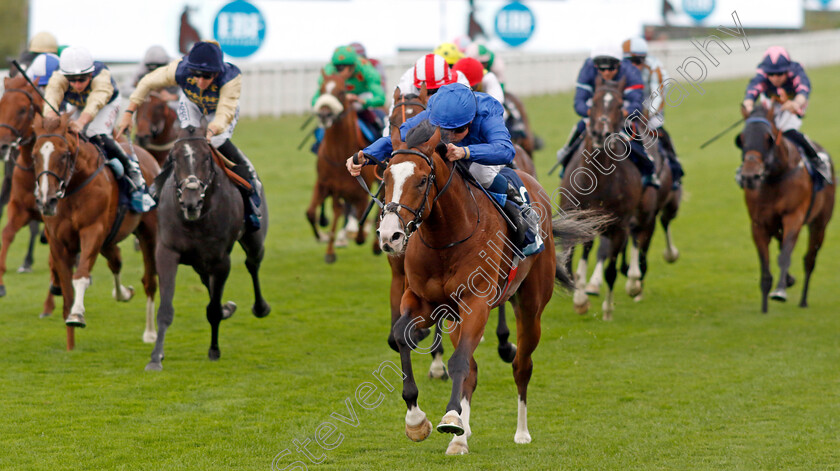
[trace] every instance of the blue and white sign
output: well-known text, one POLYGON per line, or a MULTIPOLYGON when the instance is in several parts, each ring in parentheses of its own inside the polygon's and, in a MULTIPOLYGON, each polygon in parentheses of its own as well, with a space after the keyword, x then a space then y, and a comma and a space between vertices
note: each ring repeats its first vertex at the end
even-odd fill
POLYGON ((229 56, 242 58, 254 54, 264 42, 266 30, 266 24, 265 19, 260 10, 246 0, 235 0, 221 8, 214 19, 213 28, 213 36, 219 43, 223 52, 229 56))
POLYGON ((500 39, 509 45, 515 47, 521 45, 530 39, 535 29, 535 17, 532 11, 526 6, 518 1, 513 1, 498 11, 495 20, 495 32, 500 39))
POLYGON ((684 12, 699 23, 706 18, 711 15, 715 7, 715 0, 683 0, 682 4, 684 12))

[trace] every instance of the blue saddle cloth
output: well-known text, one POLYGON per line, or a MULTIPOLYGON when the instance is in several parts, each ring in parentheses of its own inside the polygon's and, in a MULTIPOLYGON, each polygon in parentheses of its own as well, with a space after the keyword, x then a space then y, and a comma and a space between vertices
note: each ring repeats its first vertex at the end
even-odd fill
MULTIPOLYGON (((519 207, 524 221, 528 212, 534 211, 530 208, 531 202, 531 198, 524 184, 518 174, 512 169, 504 166, 499 173, 523 195, 527 207, 519 207)), ((521 247, 516 247, 526 256, 537 254, 543 251, 545 247, 542 239, 529 227, 527 231, 521 247)), ((496 200, 502 208, 507 203, 507 195, 488 191, 491 196, 496 200)))

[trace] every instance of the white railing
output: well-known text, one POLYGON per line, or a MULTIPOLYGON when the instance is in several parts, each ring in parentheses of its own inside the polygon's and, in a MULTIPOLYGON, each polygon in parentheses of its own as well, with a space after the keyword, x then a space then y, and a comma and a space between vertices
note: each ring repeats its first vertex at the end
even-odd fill
MULTIPOLYGON (((711 29, 709 34, 717 34, 732 51, 727 55, 717 44, 707 43, 708 52, 720 63, 716 66, 688 40, 666 41, 651 44, 650 53, 658 57, 673 78, 685 84, 687 79, 678 73, 678 67, 691 58, 702 61, 707 70, 706 81, 752 76, 766 48, 775 44, 786 47, 794 60, 801 62, 806 68, 840 63, 840 31, 833 30, 807 33, 794 33, 781 35, 748 37, 749 47, 746 51, 741 39, 711 29)), ((275 116, 308 112, 323 62, 284 62, 241 65, 244 81, 241 102, 241 114, 246 117, 275 116)), ((522 97, 573 90, 580 67, 588 53, 544 54, 506 52, 499 54, 505 62, 506 89, 522 97)), ((414 62, 420 53, 405 53, 394 57, 382 58, 386 73, 386 97, 388 101, 399 78, 414 62)), ((135 65, 116 65, 111 67, 117 83, 123 83, 137 70, 135 65)), ((697 75, 700 70, 698 66, 687 67, 690 74, 697 75)), ((5 76, 7 71, 0 71, 0 76, 5 76)))

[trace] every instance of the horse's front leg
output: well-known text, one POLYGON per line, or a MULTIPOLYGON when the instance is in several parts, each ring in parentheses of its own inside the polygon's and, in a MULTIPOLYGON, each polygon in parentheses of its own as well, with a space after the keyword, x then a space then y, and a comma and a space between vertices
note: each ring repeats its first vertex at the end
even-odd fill
POLYGON ((231 308, 230 303, 223 308, 221 301, 225 283, 229 275, 230 269, 230 258, 226 256, 212 267, 207 277, 207 286, 210 296, 210 300, 206 308, 206 317, 211 326, 211 344, 208 353, 208 358, 214 361, 219 359, 221 354, 218 343, 219 324, 223 318, 230 317, 225 315, 225 310, 230 311, 231 308))
POLYGON ((752 225, 752 235, 759 255, 761 276, 760 279, 760 287, 762 295, 761 300, 761 306, 762 313, 767 313, 768 307, 768 296, 772 283, 772 275, 769 268, 769 247, 770 237, 764 227, 760 226, 753 221, 752 225))
POLYGON ((121 284, 121 273, 122 265, 121 252, 118 245, 113 244, 102 249, 101 252, 106 259, 109 269, 112 273, 114 282, 114 288, 112 291, 112 297, 119 302, 127 302, 132 298, 135 292, 133 286, 126 287, 121 284))
POLYGON ((414 378, 411 359, 411 352, 417 347, 418 337, 416 333, 418 329, 431 326, 433 322, 430 318, 431 306, 416 296, 411 290, 406 290, 403 295, 400 308, 402 314, 392 328, 393 333, 400 355, 402 369, 404 374, 402 395, 407 407, 407 411, 405 419, 405 433, 412 441, 421 441, 428 437, 431 432, 431 424, 426 415, 418 406, 418 389, 414 378))
MULTIPOLYGON (((65 322, 69 319, 70 308, 74 301, 73 284, 72 280, 73 272, 72 270, 75 256, 59 241, 50 239, 50 256, 52 263, 52 270, 55 275, 55 280, 61 288, 63 296, 63 304, 62 313, 65 322)), ((74 347, 74 326, 67 324, 67 349, 71 351, 74 347)))
POLYGON ((144 369, 149 370, 161 370, 164 356, 164 345, 165 333, 173 321, 174 313, 173 301, 175 288, 175 281, 180 258, 180 254, 159 243, 158 242, 155 252, 155 262, 159 285, 160 299, 157 315, 157 337, 150 361, 144 369))
MULTIPOLYGON (((86 324, 84 300, 85 293, 91 282, 90 275, 101 247, 104 237, 103 231, 100 226, 91 226, 83 229, 79 232, 80 250, 78 266, 72 277, 72 283, 73 303, 68 316, 65 322, 68 326, 85 328, 86 324)), ((62 290, 64 294, 66 304, 69 291, 62 282, 62 290)))
POLYGON ((782 220, 783 230, 782 241, 778 258, 778 263, 780 271, 776 289, 770 294, 770 298, 774 300, 783 302, 787 300, 786 288, 792 284, 792 277, 789 276, 789 269, 791 261, 791 256, 804 220, 804 213, 795 213, 786 215, 782 220))
POLYGON ((475 297, 461 300, 460 318, 456 321, 456 325, 450 336, 455 350, 448 362, 450 376, 452 380, 452 390, 446 413, 437 427, 438 432, 455 434, 448 447, 446 453, 451 455, 456 454, 465 454, 469 452, 467 442, 471 432, 469 423, 471 398, 477 384, 477 366, 473 354, 481 339, 489 314, 489 307, 484 298, 475 297))

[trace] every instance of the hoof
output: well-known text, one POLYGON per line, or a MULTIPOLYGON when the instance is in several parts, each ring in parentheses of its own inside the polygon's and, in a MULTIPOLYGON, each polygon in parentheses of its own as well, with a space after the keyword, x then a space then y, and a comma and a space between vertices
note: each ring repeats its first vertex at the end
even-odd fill
POLYGON ((337 248, 345 248, 348 246, 348 242, 346 238, 338 238, 335 242, 334 246, 337 248))
POLYGON ((22 274, 29 273, 33 272, 32 271, 31 265, 27 264, 23 264, 25 265, 21 265, 17 270, 17 273, 22 274))
POLYGON ((671 251, 666 248, 663 252, 663 256, 664 260, 668 263, 673 263, 677 261, 679 257, 679 252, 680 251, 675 248, 671 251))
POLYGON ((134 241, 133 247, 135 252, 139 252, 141 250, 140 248, 140 244, 139 239, 135 238, 134 241))
POLYGON ((527 444, 531 442, 531 437, 528 431, 520 432, 519 431, 515 433, 514 441, 518 444, 527 444))
POLYGON ((410 439, 415 442, 419 442, 425 440, 431 433, 432 427, 431 423, 428 418, 424 418, 423 422, 415 426, 411 426, 406 424, 405 430, 406 436, 410 439))
POLYGON ((211 348, 208 352, 208 356, 209 360, 214 361, 218 361, 221 355, 221 354, 219 349, 215 349, 211 348))
POLYGON ((154 362, 152 361, 147 364, 145 368, 145 371, 162 371, 162 363, 158 362, 154 362))
POLYGON ((229 301, 222 305, 222 320, 226 320, 233 316, 237 308, 237 306, 233 301, 229 301))
POLYGON ((263 300, 260 304, 254 304, 252 307, 252 313, 255 317, 259 318, 263 318, 267 316, 271 312, 271 308, 269 304, 263 300))
POLYGON ((441 433, 451 433, 457 436, 463 435, 465 431, 463 426, 463 422, 457 413, 453 410, 448 412, 442 419, 440 423, 437 427, 437 431, 441 433))
POLYGON ((74 327, 85 328, 86 326, 85 319, 83 314, 77 314, 71 313, 66 320, 65 323, 67 326, 74 327))
POLYGON ((439 379, 445 381, 449 380, 449 376, 445 366, 441 364, 439 369, 433 364, 430 368, 428 375, 430 379, 439 379))
POLYGON ((330 253, 326 254, 324 259, 327 264, 331 264, 335 263, 336 259, 336 255, 334 254, 328 254, 330 253))
POLYGON ((157 337, 157 333, 155 332, 144 332, 142 339, 144 343, 151 344, 156 342, 157 337))
MULTIPOLYGON (((112 289, 112 297, 119 302, 126 302, 130 301, 133 297, 135 292, 133 286, 129 286, 125 289, 129 292, 128 296, 120 298, 117 292, 117 288, 112 289)), ((120 287, 121 291, 124 287, 120 287)))
POLYGON ((636 302, 641 302, 643 299, 643 293, 641 293, 639 294, 633 298, 633 301, 636 302))
POLYGON ((625 285, 626 292, 630 297, 634 297, 638 295, 642 292, 642 283, 640 280, 632 279, 628 279, 625 285))
POLYGON ((446 451, 446 455, 464 455, 469 453, 468 446, 467 444, 459 442, 450 442, 450 443, 446 451))
POLYGON ((4 297, 6 294, 6 290, 5 285, 0 285, 0 297, 4 297))
POLYGON ((785 290, 780 289, 774 291, 770 293, 770 299, 777 301, 784 302, 786 302, 787 298, 787 295, 785 290))
POLYGON ((580 315, 583 315, 587 313, 590 307, 590 303, 588 300, 584 303, 580 304, 575 303, 574 308, 576 313, 580 315))
POLYGON ((43 313, 39 314, 39 318, 42 319, 46 318, 51 316, 53 314, 50 312, 41 312, 43 313))
POLYGON ((600 296, 600 286, 598 285, 591 284, 587 284, 584 290, 587 295, 596 296, 600 296))
POLYGON ((498 346, 498 352, 502 360, 507 363, 512 363, 515 357, 517 350, 516 346, 509 342, 507 344, 498 346))

